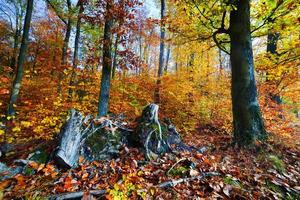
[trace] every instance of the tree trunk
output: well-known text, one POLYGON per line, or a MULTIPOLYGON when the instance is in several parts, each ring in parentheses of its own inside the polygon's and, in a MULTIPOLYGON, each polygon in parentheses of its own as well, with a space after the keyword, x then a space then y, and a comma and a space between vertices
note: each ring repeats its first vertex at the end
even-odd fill
POLYGON ((103 55, 103 64, 101 81, 101 85, 99 98, 98 109, 98 114, 99 116, 103 116, 107 115, 108 110, 109 106, 109 97, 111 81, 111 63, 112 65, 111 58, 111 42, 112 44, 111 37, 111 29, 113 24, 113 20, 111 15, 110 17, 111 1, 107 2, 106 11, 106 16, 104 30, 104 34, 103 55))
POLYGON ((16 68, 16 64, 17 54, 19 42, 20 34, 21 34, 21 30, 19 30, 18 25, 19 21, 18 23, 18 18, 17 16, 16 23, 16 29, 14 37, 14 45, 12 59, 10 65, 10 67, 14 70, 12 71, 17 71, 15 70, 16 68))
MULTIPOLYGON (((66 31, 64 40, 62 50, 62 56, 61 65, 63 66, 67 64, 67 52, 69 44, 69 40, 70 38, 72 25, 71 16, 71 0, 67 0, 68 13, 68 17, 66 25, 66 31)), ((61 72, 59 73, 58 82, 58 86, 57 91, 59 95, 61 95, 62 89, 62 83, 64 76, 63 72, 61 72)))
POLYGON ((170 56, 171 49, 171 45, 169 43, 167 51, 166 60, 164 71, 166 74, 168 72, 168 68, 170 56))
MULTIPOLYGON (((273 30, 269 30, 267 37, 267 52, 273 55, 277 55, 278 54, 277 49, 277 44, 280 36, 279 33, 273 32, 271 31, 273 30)), ((270 91, 269 94, 271 98, 271 100, 278 104, 281 104, 282 102, 281 98, 279 94, 274 94, 274 91, 270 91)), ((270 81, 268 72, 267 74, 266 72, 266 82, 268 82, 270 81)), ((271 59, 273 58, 271 57, 270 57, 271 59)))
POLYGON ((84 8, 82 4, 82 1, 79 1, 79 10, 77 20, 76 28, 76 32, 74 44, 73 64, 73 70, 71 75, 69 93, 69 98, 72 98, 73 93, 73 89, 76 76, 76 72, 75 71, 77 67, 78 63, 78 52, 80 36, 81 26, 81 15, 83 12, 84 8))
POLYGON ((267 37, 267 52, 271 53, 272 54, 277 54, 277 43, 279 39, 279 35, 278 33, 274 33, 270 31, 269 30, 267 37))
POLYGON ((8 110, 8 115, 11 115, 15 113, 14 108, 14 104, 16 104, 19 95, 23 74, 24 70, 23 66, 25 61, 27 50, 29 36, 29 32, 32 14, 33 8, 33 0, 28 0, 27 2, 27 6, 25 20, 24 24, 22 40, 18 59, 17 66, 17 73, 14 79, 10 97, 10 100, 8 110))
POLYGON ((84 117, 80 114, 74 110, 71 110, 71 114, 70 118, 63 127, 61 131, 60 139, 60 143, 58 149, 55 154, 55 159, 61 166, 68 167, 72 167, 76 166, 80 155, 80 148, 83 136, 82 131, 81 129, 84 122, 84 117))
POLYGON ((222 50, 220 49, 218 49, 219 64, 219 74, 221 75, 222 74, 223 66, 222 54, 222 50))
POLYGON ((71 16, 71 0, 67 0, 68 13, 68 17, 66 29, 66 32, 63 45, 62 52, 62 65, 65 65, 67 62, 67 53, 69 42, 71 31, 72 25, 71 18, 70 14, 71 16))
POLYGON ((117 33, 114 46, 114 51, 113 64, 112 75, 112 79, 115 79, 115 75, 117 66, 117 58, 118 46, 119 40, 119 36, 117 33))
POLYGON ((254 70, 252 44, 250 30, 250 4, 249 0, 241 0, 236 2, 236 10, 231 11, 230 16, 230 26, 231 52, 230 57, 232 68, 232 96, 233 116, 234 138, 234 142, 239 146, 250 146, 258 139, 262 139, 266 138, 266 133, 257 98, 257 91, 254 74, 254 70))
POLYGON ((157 84, 155 91, 154 98, 154 102, 159 104, 160 102, 160 88, 161 82, 160 78, 163 74, 164 55, 164 49, 165 43, 164 45, 165 35, 165 26, 164 19, 166 10, 165 9, 166 5, 165 4, 165 0, 161 0, 161 22, 160 44, 159 62, 158 75, 158 79, 156 84, 157 84))
POLYGON ((161 0, 161 23, 160 43, 160 47, 159 62, 158 77, 161 77, 163 74, 164 55, 165 39, 165 26, 164 19, 166 10, 165 9, 166 5, 165 4, 165 0, 161 0))

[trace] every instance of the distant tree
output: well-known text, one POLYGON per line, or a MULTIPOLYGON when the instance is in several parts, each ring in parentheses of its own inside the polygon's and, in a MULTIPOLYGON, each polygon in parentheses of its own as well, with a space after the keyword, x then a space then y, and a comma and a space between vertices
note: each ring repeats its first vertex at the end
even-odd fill
POLYGON ((6 21, 8 21, 10 29, 12 33, 13 45, 13 50, 12 55, 10 61, 10 66, 15 72, 16 68, 16 62, 18 55, 18 51, 19 49, 23 23, 26 9, 26 1, 20 0, 1 0, 0 3, 0 16, 6 21))
POLYGON ((65 25, 65 35, 64 42, 62 48, 62 57, 61 64, 64 65, 67 63, 67 51, 68 49, 71 32, 72 26, 72 14, 73 16, 72 9, 72 5, 71 0, 63 0, 67 2, 59 2, 61 1, 56 2, 52 2, 52 0, 46 0, 48 4, 54 11, 59 18, 65 25))
POLYGON ((71 76, 70 81, 69 97, 71 98, 73 93, 73 88, 72 88, 74 85, 76 73, 75 71, 77 67, 78 63, 78 56, 79 44, 81 28, 81 20, 84 9, 82 0, 79 0, 77 4, 77 7, 79 7, 77 18, 76 31, 74 45, 73 62, 73 68, 71 76))
POLYGON ((160 103, 160 87, 161 81, 160 79, 163 74, 164 66, 164 58, 165 40, 165 21, 164 23, 166 12, 166 4, 165 0, 161 0, 161 15, 160 34, 160 44, 159 61, 158 72, 157 74, 158 78, 157 83, 157 87, 155 90, 154 99, 155 103, 160 103))
MULTIPOLYGON (((72 16, 73 18, 72 4, 71 0, 64 0, 63 2, 59 1, 55 2, 52 2, 52 0, 46 0, 49 6, 53 9, 56 14, 61 20, 65 25, 65 35, 62 50, 61 66, 65 66, 67 63, 67 53, 69 45, 70 35, 71 37, 72 25, 72 16)), ((64 77, 64 75, 61 71, 58 75, 58 86, 57 91, 61 96, 62 92, 62 81, 64 77)))

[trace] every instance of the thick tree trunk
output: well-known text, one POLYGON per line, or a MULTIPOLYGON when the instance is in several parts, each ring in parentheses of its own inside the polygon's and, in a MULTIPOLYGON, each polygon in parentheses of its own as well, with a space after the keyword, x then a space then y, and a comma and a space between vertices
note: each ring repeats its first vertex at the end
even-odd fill
POLYGON ((73 64, 73 70, 71 75, 69 93, 69 98, 72 98, 73 92, 74 83, 76 78, 76 73, 75 71, 77 67, 78 63, 78 56, 79 42, 80 38, 81 24, 81 15, 83 12, 84 8, 82 4, 82 1, 80 1, 78 7, 79 5, 79 10, 77 20, 76 28, 76 32, 74 44, 73 64))
POLYGON ((104 29, 104 34, 103 55, 103 65, 102 72, 101 85, 99 98, 98 109, 98 114, 99 116, 103 116, 107 115, 108 110, 109 106, 109 99, 111 80, 112 61, 111 54, 111 45, 112 41, 111 36, 111 29, 113 24, 113 20, 111 15, 110 17, 110 12, 111 4, 110 6, 111 1, 107 2, 106 11, 106 17, 104 29))
POLYGON ((83 139, 82 127, 84 122, 84 117, 80 114, 74 110, 71 110, 71 114, 70 118, 66 123, 62 129, 61 132, 60 139, 60 143, 57 151, 55 154, 55 159, 61 166, 68 167, 75 167, 77 164, 80 155, 80 151, 81 143, 83 139))
POLYGON ((266 133, 257 98, 257 90, 255 81, 254 70, 252 46, 250 31, 250 4, 249 0, 241 0, 236 3, 237 9, 230 12, 230 24, 231 52, 230 57, 232 68, 232 97, 233 115, 234 137, 234 142, 240 146, 248 146, 253 144, 258 139, 266 138, 266 133))
POLYGON ((27 6, 25 19, 23 31, 23 35, 19 54, 17 65, 17 73, 14 79, 10 97, 10 100, 8 110, 8 115, 11 115, 15 113, 14 108, 14 104, 16 104, 19 95, 23 74, 24 70, 23 66, 26 58, 27 46, 28 46, 29 32, 32 14, 33 8, 33 0, 28 0, 27 2, 27 6))

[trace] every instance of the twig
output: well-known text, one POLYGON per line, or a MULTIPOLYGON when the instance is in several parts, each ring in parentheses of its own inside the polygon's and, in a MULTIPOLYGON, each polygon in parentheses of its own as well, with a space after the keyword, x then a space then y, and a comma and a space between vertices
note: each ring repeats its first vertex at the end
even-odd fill
POLYGON ((221 175, 217 172, 207 172, 209 173, 204 173, 198 176, 191 177, 187 178, 182 178, 174 180, 167 181, 160 184, 155 187, 161 188, 172 187, 173 187, 180 183, 193 181, 194 180, 202 180, 207 177, 214 176, 216 176, 221 175))
POLYGON ((173 168, 181 162, 186 160, 186 158, 183 158, 179 160, 174 164, 172 166, 167 172, 166 174, 168 175, 173 168))

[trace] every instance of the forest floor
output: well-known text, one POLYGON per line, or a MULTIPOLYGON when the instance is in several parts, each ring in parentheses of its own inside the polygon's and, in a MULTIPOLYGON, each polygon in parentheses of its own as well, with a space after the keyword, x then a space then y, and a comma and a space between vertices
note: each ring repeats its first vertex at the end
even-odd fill
MULTIPOLYGON (((268 144, 257 144, 258 148, 254 150, 237 149, 231 146, 231 136, 213 127, 208 126, 183 137, 186 144, 208 148, 204 154, 196 153, 181 152, 177 155, 167 154, 154 162, 145 162, 143 153, 137 149, 123 147, 119 157, 114 160, 88 163, 80 160, 80 165, 77 169, 63 170, 57 169, 53 163, 41 164, 31 162, 30 165, 33 170, 27 175, 19 174, 12 178, 0 183, 0 198, 9 199, 21 197, 28 199, 43 199, 55 194, 84 191, 84 197, 89 197, 89 191, 96 190, 105 190, 105 194, 99 199, 197 199, 300 199, 300 151, 295 147, 287 147, 271 137, 268 144), (158 184, 171 180, 178 180, 186 177, 186 182, 178 184, 172 187, 158 188, 158 184), (217 172, 217 175, 192 180, 191 177, 195 177, 208 172, 217 172)), ((20 155, 21 150, 17 150, 20 152, 10 156, 8 160, 20 155)), ((27 157, 24 153, 21 157, 27 157)))

